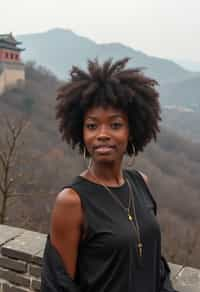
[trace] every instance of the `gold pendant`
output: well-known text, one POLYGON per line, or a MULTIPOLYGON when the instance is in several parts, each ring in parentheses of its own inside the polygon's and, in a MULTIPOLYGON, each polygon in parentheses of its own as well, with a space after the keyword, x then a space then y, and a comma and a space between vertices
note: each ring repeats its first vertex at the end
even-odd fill
POLYGON ((132 221, 133 219, 133 218, 129 213, 128 216, 129 221, 132 221))
POLYGON ((142 256, 143 249, 142 251, 143 247, 143 244, 142 243, 138 243, 138 246, 139 256, 142 256))

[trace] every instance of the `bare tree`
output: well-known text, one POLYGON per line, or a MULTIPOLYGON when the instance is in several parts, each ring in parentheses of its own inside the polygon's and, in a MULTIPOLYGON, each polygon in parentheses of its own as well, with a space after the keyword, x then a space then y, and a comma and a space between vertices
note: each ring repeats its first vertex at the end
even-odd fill
POLYGON ((1 127, 0 131, 0 224, 5 223, 6 214, 6 210, 8 205, 8 200, 12 197, 19 195, 14 191, 15 187, 19 180, 22 175, 20 168, 20 159, 22 152, 23 146, 22 135, 25 129, 29 123, 22 119, 17 121, 15 120, 11 120, 8 116, 4 116, 0 123, 1 127))

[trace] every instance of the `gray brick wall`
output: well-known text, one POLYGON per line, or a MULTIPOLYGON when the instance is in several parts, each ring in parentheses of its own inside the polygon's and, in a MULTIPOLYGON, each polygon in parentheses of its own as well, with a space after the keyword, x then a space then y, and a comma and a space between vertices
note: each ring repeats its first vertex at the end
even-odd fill
MULTIPOLYGON (((25 292, 40 291, 40 278, 42 266, 42 259, 46 238, 46 234, 43 234, 5 225, 0 225, 0 292, 25 292)), ((176 289, 181 292, 200 292, 200 272, 199 270, 170 263, 172 281, 176 289)))
POLYGON ((40 283, 41 267, 43 252, 46 240, 46 234, 43 234, 19 228, 17 228, 5 225, 0 225, 0 292, 21 292, 40 291, 40 283))

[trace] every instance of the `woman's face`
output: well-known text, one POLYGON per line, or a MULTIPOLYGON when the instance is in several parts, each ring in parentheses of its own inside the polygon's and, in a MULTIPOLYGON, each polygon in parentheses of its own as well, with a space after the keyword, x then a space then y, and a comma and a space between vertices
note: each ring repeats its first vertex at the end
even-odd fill
POLYGON ((128 118, 126 114, 122 111, 118 109, 111 107, 104 108, 99 106, 90 108, 84 115, 83 130, 83 137, 86 148, 89 153, 94 161, 102 162, 121 161, 125 152, 127 148, 129 133, 128 118))

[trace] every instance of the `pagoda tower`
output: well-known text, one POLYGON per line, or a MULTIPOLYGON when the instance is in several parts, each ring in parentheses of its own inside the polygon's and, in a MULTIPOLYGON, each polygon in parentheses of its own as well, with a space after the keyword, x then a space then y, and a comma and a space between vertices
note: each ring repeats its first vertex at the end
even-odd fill
POLYGON ((18 41, 13 37, 12 33, 9 34, 0 34, 0 94, 1 94, 8 88, 15 86, 19 81, 23 82, 25 80, 25 76, 24 65, 21 60, 20 54, 24 49, 17 47, 22 43, 18 41))

